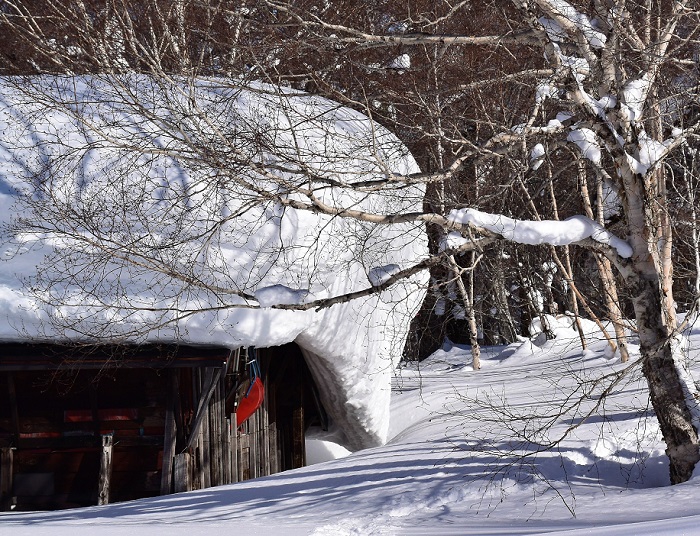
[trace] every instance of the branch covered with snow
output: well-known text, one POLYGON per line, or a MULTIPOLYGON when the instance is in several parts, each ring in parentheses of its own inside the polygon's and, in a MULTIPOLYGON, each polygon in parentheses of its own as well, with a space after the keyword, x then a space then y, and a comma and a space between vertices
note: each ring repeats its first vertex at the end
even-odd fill
POLYGON ((589 238, 599 243, 610 246, 615 249, 620 257, 627 258, 632 257, 632 249, 628 243, 608 231, 598 223, 584 216, 574 216, 563 221, 547 220, 538 221, 518 220, 501 215, 482 212, 471 208, 465 208, 451 211, 447 218, 450 221, 465 225, 470 225, 488 230, 501 236, 506 239, 522 244, 536 245, 545 244, 560 246, 575 244, 589 238))

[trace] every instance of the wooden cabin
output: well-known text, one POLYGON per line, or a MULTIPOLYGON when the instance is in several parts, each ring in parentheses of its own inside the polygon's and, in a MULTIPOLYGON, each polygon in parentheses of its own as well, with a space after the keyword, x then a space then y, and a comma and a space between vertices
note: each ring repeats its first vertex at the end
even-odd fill
POLYGON ((305 432, 311 424, 326 425, 326 417, 313 380, 299 348, 293 344, 267 349, 230 349, 221 347, 153 344, 136 346, 77 346, 46 344, 0 343, 0 510, 48 510, 101 504, 203 488, 245 480, 305 465, 305 432), (250 362, 255 357, 266 394, 260 407, 243 423, 238 423, 236 413, 248 391, 250 362))

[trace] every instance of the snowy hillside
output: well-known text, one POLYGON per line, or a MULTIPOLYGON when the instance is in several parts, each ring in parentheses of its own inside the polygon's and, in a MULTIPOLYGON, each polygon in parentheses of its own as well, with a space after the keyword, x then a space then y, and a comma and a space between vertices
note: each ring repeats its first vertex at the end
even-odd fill
MULTIPOLYGON (((205 534, 366 535, 534 534, 539 533, 594 534, 695 534, 700 522, 700 487, 697 479, 672 487, 668 485, 668 468, 657 425, 648 408, 645 386, 634 364, 587 420, 581 418, 601 401, 598 394, 611 384, 591 381, 626 369, 615 360, 609 360, 599 333, 587 323, 589 349, 582 352, 575 332, 562 320, 557 323, 557 338, 537 346, 538 338, 484 351, 482 372, 471 371, 467 350, 456 348, 439 351, 418 367, 405 367, 396 374, 392 397, 391 441, 385 446, 364 450, 343 458, 266 478, 230 486, 84 510, 0 516, 0 532, 20 536, 79 536, 98 533, 109 536, 138 534, 160 536, 205 534), (560 440, 552 451, 538 452, 538 446, 518 436, 523 432, 542 443, 560 440)), ((691 358, 700 359, 700 328, 696 327, 691 337, 691 358)))

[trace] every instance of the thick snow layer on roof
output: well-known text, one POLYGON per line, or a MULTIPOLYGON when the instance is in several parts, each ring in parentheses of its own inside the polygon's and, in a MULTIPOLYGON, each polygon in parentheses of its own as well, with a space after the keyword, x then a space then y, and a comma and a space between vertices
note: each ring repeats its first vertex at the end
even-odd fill
POLYGON ((319 181, 315 195, 329 206, 385 213, 421 208, 422 187, 398 187, 380 194, 344 187, 351 182, 418 171, 415 161, 397 138, 362 114, 322 98, 257 84, 242 86, 222 80, 154 84, 151 79, 133 76, 116 79, 54 77, 0 80, 0 209, 6 225, 18 217, 37 218, 26 232, 4 232, 0 259, 0 336, 1 340, 109 338, 266 347, 296 341, 302 348, 321 388, 325 408, 342 427, 349 447, 356 448, 382 443, 386 436, 391 372, 401 352, 412 314, 422 299, 423 276, 416 276, 382 292, 323 310, 281 310, 274 305, 297 305, 371 287, 368 275, 375 266, 407 267, 428 252, 424 232, 420 225, 374 226, 351 219, 325 216, 283 206, 274 199, 260 201, 266 191, 296 199, 294 188, 309 183, 308 174, 334 181, 333 187, 319 181), (220 168, 201 158, 202 146, 221 156, 220 168), (127 261, 103 253, 119 253, 128 245, 127 261), (163 267, 174 266, 181 272, 174 276, 163 267), (230 162, 246 162, 250 164, 233 169, 230 162), (45 206, 30 201, 45 195, 45 206))

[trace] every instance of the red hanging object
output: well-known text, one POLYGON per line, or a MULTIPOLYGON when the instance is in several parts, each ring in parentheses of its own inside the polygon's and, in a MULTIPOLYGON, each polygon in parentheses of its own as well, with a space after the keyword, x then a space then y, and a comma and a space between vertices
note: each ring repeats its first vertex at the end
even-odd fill
POLYGON ((247 393, 241 400, 236 410, 236 418, 238 426, 242 424, 262 405, 264 398, 264 386, 259 376, 258 375, 250 386, 247 393))

